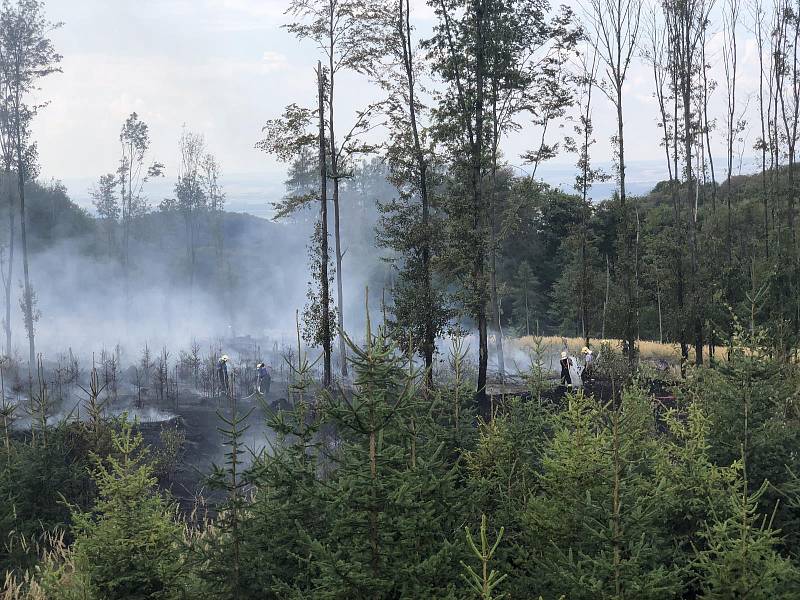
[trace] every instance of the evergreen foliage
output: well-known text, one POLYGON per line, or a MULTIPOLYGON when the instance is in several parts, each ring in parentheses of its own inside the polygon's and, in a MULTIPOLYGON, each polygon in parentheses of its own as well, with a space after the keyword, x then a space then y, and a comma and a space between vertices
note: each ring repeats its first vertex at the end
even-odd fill
POLYGON ((715 517, 700 534, 707 548, 698 552, 694 562, 701 585, 701 599, 744 599, 791 598, 797 596, 799 573, 796 564, 779 554, 780 534, 773 527, 773 517, 768 514, 760 514, 758 509, 761 498, 769 485, 766 481, 752 494, 748 489, 747 480, 740 476, 738 490, 733 489, 725 512, 715 517))
POLYGON ((186 572, 181 543, 184 528, 174 519, 174 508, 156 489, 152 469, 145 461, 147 450, 143 445, 141 434, 134 432, 132 423, 123 418, 120 431, 112 437, 114 453, 103 459, 94 454, 95 466, 93 476, 99 495, 90 511, 74 510, 72 516, 76 538, 74 549, 76 565, 86 574, 90 593, 98 598, 123 599, 180 598, 186 572))

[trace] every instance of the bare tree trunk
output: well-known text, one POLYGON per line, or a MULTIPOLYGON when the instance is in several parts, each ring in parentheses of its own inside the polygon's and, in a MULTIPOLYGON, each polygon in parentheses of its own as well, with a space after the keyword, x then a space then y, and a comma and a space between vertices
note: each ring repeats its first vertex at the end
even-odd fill
POLYGON ((335 29, 334 22, 334 9, 335 3, 331 1, 331 19, 329 33, 330 37, 329 60, 330 77, 328 89, 328 124, 330 155, 333 184, 334 232, 336 263, 337 305, 337 325, 339 332, 338 339, 339 351, 341 362, 341 374, 344 379, 348 376, 347 351, 343 335, 344 329, 344 322, 342 260, 340 218, 339 188, 341 175, 339 171, 338 151, 336 147, 334 119, 335 78, 334 47, 335 43, 334 36, 335 29))
POLYGON ((333 194, 335 251, 336 257, 337 309, 337 325, 339 332, 338 339, 339 351, 341 362, 341 374, 345 379, 348 375, 347 356, 345 341, 342 334, 344 331, 343 288, 342 275, 342 255, 341 246, 340 223, 339 181, 338 177, 333 180, 334 185, 333 194))
POLYGON ((724 63, 727 86, 727 167, 727 192, 726 196, 727 210, 727 241, 728 261, 732 261, 732 224, 731 191, 733 162, 733 153, 735 130, 736 86, 738 53, 736 29, 738 21, 739 9, 739 0, 729 0, 728 4, 729 8, 728 19, 726 26, 727 39, 724 48, 724 63))
POLYGON ((319 162, 320 184, 320 200, 321 206, 320 217, 321 237, 320 241, 321 253, 320 290, 321 294, 322 316, 323 372, 323 385, 327 390, 332 384, 331 370, 330 305, 328 270, 328 246, 327 181, 324 96, 324 75, 322 70, 321 61, 318 61, 318 101, 319 123, 319 162))
POLYGON ((638 247, 634 248, 634 243, 630 231, 626 191, 625 176, 624 127, 622 97, 622 81, 619 80, 616 87, 617 141, 618 148, 617 153, 620 200, 623 223, 623 230, 625 255, 622 260, 634 260, 633 271, 630 265, 623 265, 623 284, 625 292, 626 304, 624 330, 624 336, 629 348, 628 357, 630 363, 634 364, 636 355, 635 348, 636 337, 634 320, 637 310, 635 296, 635 282, 633 272, 638 271, 638 247))
POLYGON ((658 310, 659 330, 659 342, 663 345, 663 333, 662 316, 661 295, 660 291, 660 287, 657 287, 657 306, 658 310))
POLYGON ((414 146, 414 151, 419 180, 419 189, 422 211, 423 240, 421 249, 426 310, 422 348, 426 370, 426 384, 430 390, 433 386, 433 355, 435 351, 435 327, 433 321, 434 302, 431 276, 430 213, 428 191, 428 164, 422 149, 417 121, 413 56, 411 37, 409 0, 399 0, 399 27, 403 48, 403 58, 408 89, 409 107, 409 114, 414 146))
POLYGON ((531 335, 530 330, 530 320, 529 305, 528 294, 527 283, 524 291, 525 299, 526 323, 526 335, 529 336, 531 335))
POLYGON ((11 313, 11 302, 13 282, 13 269, 15 253, 15 240, 16 236, 15 217, 16 212, 14 200, 9 180, 10 176, 10 170, 2 182, 2 187, 8 194, 9 226, 9 249, 7 270, 4 274, 5 308, 5 320, 4 325, 6 341, 5 350, 7 356, 12 356, 12 336, 11 313))
MULTIPOLYGON (((32 376, 33 366, 36 362, 35 355, 35 339, 32 288, 30 282, 26 220, 24 189, 24 175, 18 175, 19 183, 20 215, 20 226, 23 261, 24 286, 25 300, 25 314, 26 326, 29 343, 29 375, 32 376)), ((20 159, 18 168, 23 168, 22 163, 20 159)))
POLYGON ((714 219, 714 226, 716 229, 716 206, 717 190, 716 177, 710 138, 710 127, 708 115, 708 82, 706 60, 706 44, 705 33, 706 29, 704 26, 701 44, 701 54, 702 66, 701 70, 702 78, 702 106, 703 114, 704 132, 712 184, 712 190, 711 194, 712 200, 712 212, 714 219))
POLYGON ((601 334, 601 338, 605 339, 605 329, 607 309, 608 304, 609 300, 610 288, 610 265, 608 256, 606 253, 606 284, 605 297, 603 305, 603 312, 601 334))
POLYGON ((764 41, 763 36, 760 3, 756 4, 756 17, 757 37, 760 75, 759 80, 759 109, 761 133, 761 190, 763 202, 764 230, 764 247, 765 257, 769 259, 769 208, 768 203, 766 166, 767 138, 764 103, 764 80, 765 76, 764 61, 764 41))
POLYGON ((479 359, 476 398, 479 409, 485 417, 490 417, 490 408, 486 391, 488 360, 488 344, 486 311, 485 252, 483 245, 485 238, 485 209, 482 191, 482 174, 481 170, 484 148, 484 89, 485 67, 484 6, 480 0, 476 4, 476 28, 478 40, 476 50, 476 72, 475 129, 472 152, 472 172, 474 227, 479 239, 475 252, 474 263, 474 278, 476 283, 478 296, 475 300, 477 325, 479 334, 479 359))
MULTIPOLYGON (((691 206, 692 202, 691 198, 694 176, 692 162, 693 152, 692 148, 693 140, 691 95, 692 91, 692 58, 694 49, 691 40, 691 14, 685 12, 682 16, 681 31, 683 36, 681 52, 681 84, 684 126, 684 151, 686 182, 687 206, 691 206)), ((697 282, 698 266, 696 224, 697 215, 696 210, 688 210, 687 215, 687 223, 689 234, 689 243, 691 274, 692 317, 694 321, 695 343, 695 363, 700 366, 703 362, 702 351, 702 333, 698 325, 700 308, 697 293, 697 282)))
POLYGON ((489 244, 490 258, 490 301, 495 322, 496 338, 495 350, 497 355, 497 362, 498 374, 500 381, 504 381, 505 371, 502 336, 501 307, 498 292, 496 270, 497 240, 497 148, 499 141, 499 130, 497 121, 496 90, 492 99, 492 110, 493 114, 492 125, 492 132, 490 202, 490 240, 489 244))
POLYGON ((15 110, 17 114, 15 119, 16 133, 17 174, 20 214, 20 229, 23 260, 25 320, 29 343, 29 382, 32 386, 32 375, 36 361, 33 303, 33 294, 30 282, 25 203, 25 168, 22 144, 22 136, 20 120, 20 105, 21 100, 17 91, 15 110))

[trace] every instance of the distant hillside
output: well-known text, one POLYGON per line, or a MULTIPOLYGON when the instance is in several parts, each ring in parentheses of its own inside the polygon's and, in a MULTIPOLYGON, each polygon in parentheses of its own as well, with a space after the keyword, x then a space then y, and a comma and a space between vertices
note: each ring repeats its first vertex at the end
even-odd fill
MULTIPOLYGON (((154 210, 136 219, 131 227, 130 266, 127 277, 122 264, 122 224, 102 222, 71 200, 63 184, 30 183, 26 193, 32 280, 42 317, 36 327, 42 350, 63 351, 63 339, 98 351, 124 338, 131 344, 157 343, 167 340, 184 348, 191 337, 207 339, 234 334, 290 338, 295 328, 295 311, 306 305, 308 285, 308 245, 317 207, 311 207, 293 222, 280 223, 244 213, 226 212, 215 215, 201 213, 196 217, 194 231, 194 270, 191 266, 190 239, 186 218, 182 212, 154 210)), ((389 267, 379 259, 374 246, 375 213, 368 204, 345 196, 342 202, 344 252, 345 300, 350 306, 363 306, 364 287, 380 290, 387 285, 389 267)), ((12 315, 16 344, 25 342, 18 304, 21 260, 17 217, 12 295, 12 315)), ((17 207, 16 194, 0 180, 0 246, 4 268, 9 245, 7 189, 17 207)), ((346 313, 346 327, 360 328, 363 310, 346 313)))

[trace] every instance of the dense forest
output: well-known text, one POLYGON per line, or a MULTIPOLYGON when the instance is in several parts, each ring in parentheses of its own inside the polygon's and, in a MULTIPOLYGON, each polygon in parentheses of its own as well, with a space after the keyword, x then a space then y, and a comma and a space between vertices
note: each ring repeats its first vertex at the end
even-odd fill
POLYGON ((252 134, 253 152, 286 165, 285 195, 269 202, 272 220, 228 211, 222 162, 202 133, 183 126, 172 174, 156 157, 145 113, 126 108, 119 130, 119 152, 95 173, 91 211, 76 205, 64 184, 46 178, 34 133, 37 119, 59 97, 42 99, 43 81, 63 71, 53 32, 71 25, 52 22, 42 0, 5 0, 0 7, 0 267, 4 338, 0 360, 0 600, 221 599, 763 599, 800 597, 800 367, 800 249, 797 242, 797 142, 800 137, 800 6, 785 1, 591 0, 579 7, 555 6, 541 0, 285 0, 284 29, 304 51, 296 97, 252 134), (629 193, 629 117, 632 65, 644 66, 667 177, 644 196, 629 193), (601 103, 613 109, 612 170, 600 171, 593 116, 601 103), (544 184, 539 167, 558 158, 575 161, 574 180, 544 184), (353 78, 363 79, 379 98, 353 107, 342 92, 353 78), (511 155, 509 139, 522 133, 531 144, 522 157, 511 155), (169 178, 171 194, 153 198, 154 178, 169 178), (614 182, 612 197, 594 198, 593 185, 614 182))

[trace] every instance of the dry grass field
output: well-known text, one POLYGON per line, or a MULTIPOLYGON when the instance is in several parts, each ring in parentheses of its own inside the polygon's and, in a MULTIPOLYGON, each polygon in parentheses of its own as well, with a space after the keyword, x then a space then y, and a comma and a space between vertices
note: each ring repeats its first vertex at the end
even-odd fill
MULTIPOLYGON (((669 344, 646 340, 637 341, 641 359, 660 360, 665 360, 671 363, 680 363, 680 348, 678 344, 669 344)), ((560 353, 566 345, 570 353, 577 356, 580 352, 585 343, 583 338, 548 336, 541 336, 541 343, 545 352, 550 353, 560 353)), ((524 352, 530 351, 536 344, 534 336, 523 336, 523 337, 511 340, 511 345, 524 352)), ((596 353, 603 343, 608 343, 617 349, 621 348, 621 339, 591 339, 590 346, 596 353)), ((726 349, 717 345, 716 356, 724 356, 726 349)), ((704 350, 704 360, 708 360, 708 349, 707 346, 704 350)), ((693 348, 690 348, 690 358, 694 355, 693 348)))

